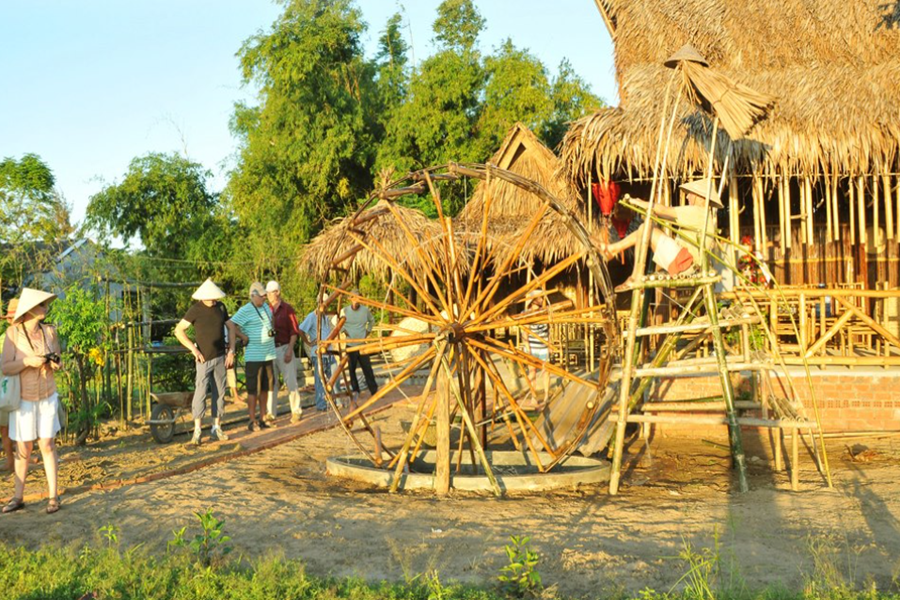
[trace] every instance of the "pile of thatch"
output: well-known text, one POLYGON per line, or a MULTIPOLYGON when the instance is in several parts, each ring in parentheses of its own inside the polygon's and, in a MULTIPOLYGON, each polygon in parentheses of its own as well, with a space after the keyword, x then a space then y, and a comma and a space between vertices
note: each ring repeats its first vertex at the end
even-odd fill
MULTIPOLYGON (((760 92, 778 97, 770 117, 751 131, 750 138, 735 141, 733 160, 739 172, 787 172, 859 174, 885 171, 895 165, 900 147, 900 27, 893 2, 884 3, 867 0, 784 0, 778 3, 767 0, 604 0, 598 4, 613 32, 621 106, 602 110, 573 124, 563 143, 562 157, 570 176, 583 181, 591 169, 605 177, 647 178, 652 174, 665 86, 671 71, 662 66, 664 59, 687 42, 708 59, 712 68, 760 92)), ((672 174, 681 178, 703 170, 711 132, 708 121, 685 103, 669 149, 672 174)), ((718 160, 721 165, 727 144, 721 133, 718 160)))
MULTIPOLYGON (((387 206, 388 200, 381 200, 361 213, 355 229, 366 233, 365 239, 372 249, 365 248, 335 265, 334 261, 352 250, 359 242, 350 234, 351 217, 341 218, 322 232, 307 245, 300 267, 315 275, 316 279, 323 280, 334 265, 348 270, 354 279, 363 274, 369 274, 382 279, 390 278, 391 271, 390 261, 399 265, 416 278, 421 276, 427 268, 416 251, 417 245, 439 254, 444 245, 440 241, 444 233, 440 223, 430 219, 420 211, 394 204, 393 208, 403 221, 403 228, 387 206), (412 245, 404 227, 412 234, 417 243, 412 245), (384 258, 380 249, 389 258, 384 258)), ((443 256, 438 256, 438 260, 444 260, 443 256)))
MULTIPOLYGON (((513 247, 526 232, 529 222, 542 206, 541 200, 532 194, 512 184, 497 179, 479 182, 470 200, 454 220, 454 229, 457 236, 471 247, 480 235, 486 202, 490 198, 488 220, 488 243, 500 258, 504 249, 513 247)), ((498 150, 488 162, 539 183, 574 212, 581 214, 581 206, 561 175, 560 160, 523 124, 517 123, 509 132, 498 150)), ((528 262, 537 259, 548 265, 580 251, 580 247, 556 212, 548 209, 531 236, 527 236, 521 255, 528 262)))

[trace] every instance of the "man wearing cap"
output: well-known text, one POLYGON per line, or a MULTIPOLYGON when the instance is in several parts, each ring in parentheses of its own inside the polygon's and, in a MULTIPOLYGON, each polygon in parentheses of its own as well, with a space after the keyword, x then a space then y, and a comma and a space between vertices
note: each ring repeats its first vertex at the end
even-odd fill
POLYGON ((273 379, 273 361, 276 357, 274 321, 272 313, 266 301, 266 290, 260 282, 255 282, 250 285, 249 295, 250 301, 239 309, 226 323, 229 331, 229 352, 233 354, 238 326, 248 338, 248 344, 245 350, 245 370, 248 399, 249 429, 253 431, 270 427, 264 420, 263 399, 274 386, 273 379), (257 400, 259 400, 259 418, 256 417, 257 400))
POLYGON ((196 370, 195 390, 192 402, 192 414, 194 421, 194 431, 191 443, 199 446, 201 442, 201 424, 205 413, 207 389, 211 388, 211 409, 213 418, 212 437, 224 442, 228 437, 221 428, 221 418, 224 412, 224 399, 226 387, 226 369, 231 368, 234 362, 234 353, 226 348, 225 325, 229 318, 227 310, 221 300, 227 295, 208 278, 193 294, 192 298, 197 301, 188 310, 182 319, 175 327, 175 336, 183 346, 189 350, 194 357, 196 370), (193 325, 195 342, 188 339, 187 330, 193 325))
MULTIPOLYGON (((14 459, 12 442, 9 436, 9 419, 10 413, 4 410, 0 410, 0 438, 2 438, 2 444, 5 460, 4 470, 8 471, 12 471, 14 467, 14 459)), ((9 302, 5 318, 9 327, 12 327, 13 321, 18 305, 18 299, 13 299, 9 302)), ((2 363, 2 350, 8 329, 0 335, 0 363, 2 363)))
POLYGON ((276 357, 273 364, 274 370, 274 389, 269 391, 267 417, 274 419, 277 415, 277 398, 279 373, 283 379, 285 385, 288 389, 291 412, 291 423, 299 422, 302 412, 297 375, 297 368, 298 361, 294 355, 294 349, 299 333, 299 326, 295 310, 292 306, 282 300, 280 286, 277 281, 269 281, 266 286, 266 290, 269 306, 272 312, 275 332, 276 357))
POLYGON ((325 307, 319 312, 318 308, 307 314, 299 326, 300 336, 307 348, 309 357, 314 370, 315 400, 317 410, 324 411, 328 408, 325 397, 324 380, 331 377, 331 370, 332 356, 324 353, 322 357, 323 368, 320 373, 317 357, 319 333, 320 328, 322 339, 327 338, 331 335, 333 328, 325 307))
MULTIPOLYGON (((351 341, 346 342, 348 347, 359 346, 374 328, 375 320, 368 307, 359 303, 359 290, 354 288, 351 292, 355 297, 351 300, 351 304, 342 309, 341 315, 345 320, 343 327, 343 332, 351 341)), ((349 372, 354 401, 358 397, 360 389, 356 371, 357 365, 361 366, 370 395, 374 395, 379 390, 374 374, 369 355, 350 350, 348 354, 349 358, 349 372)))
MULTIPOLYGON (((653 252, 653 261, 671 275, 677 275, 700 263, 700 240, 703 230, 707 231, 706 237, 707 249, 713 249, 716 222, 715 213, 705 211, 705 199, 710 183, 710 179, 703 179, 680 185, 681 189, 686 193, 687 206, 669 207, 654 204, 653 215, 671 222, 682 231, 686 239, 674 239, 657 227, 651 229, 650 245, 653 252)), ((600 247, 608 259, 629 248, 633 247, 641 240, 646 223, 620 241, 600 247)), ((723 208, 713 181, 709 202, 710 209, 723 208)), ((615 289, 624 292, 640 274, 632 274, 625 283, 615 289)), ((639 208, 648 209, 650 203, 633 198, 631 202, 639 208)))

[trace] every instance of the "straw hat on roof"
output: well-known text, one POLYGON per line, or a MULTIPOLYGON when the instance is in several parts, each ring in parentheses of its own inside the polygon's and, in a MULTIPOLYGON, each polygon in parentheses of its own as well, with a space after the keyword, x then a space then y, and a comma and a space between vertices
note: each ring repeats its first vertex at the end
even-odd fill
POLYGON ((704 178, 685 183, 679 188, 688 193, 692 193, 704 199, 708 191, 710 191, 709 201, 711 206, 720 209, 724 209, 724 206, 719 196, 715 179, 710 189, 710 178, 704 178))
POLYGON ((196 300, 219 300, 226 297, 226 294, 209 278, 193 293, 192 298, 196 300))
POLYGON ((43 291, 30 288, 23 288, 22 292, 20 296, 13 320, 14 323, 18 323, 33 309, 39 305, 54 300, 57 296, 48 292, 43 291))
POLYGON ((689 44, 686 44, 664 61, 664 66, 671 68, 675 68, 680 62, 685 61, 697 63, 707 67, 710 66, 708 62, 694 47, 689 44))

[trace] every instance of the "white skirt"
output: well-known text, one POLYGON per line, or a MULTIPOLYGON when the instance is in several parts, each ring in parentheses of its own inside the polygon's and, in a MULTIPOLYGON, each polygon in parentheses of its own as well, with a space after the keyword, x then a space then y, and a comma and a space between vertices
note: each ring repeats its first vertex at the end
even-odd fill
POLYGON ((19 409, 10 413, 9 426, 9 437, 15 441, 28 442, 40 439, 52 439, 61 428, 58 413, 58 394, 54 393, 50 396, 38 401, 32 401, 22 400, 19 409))

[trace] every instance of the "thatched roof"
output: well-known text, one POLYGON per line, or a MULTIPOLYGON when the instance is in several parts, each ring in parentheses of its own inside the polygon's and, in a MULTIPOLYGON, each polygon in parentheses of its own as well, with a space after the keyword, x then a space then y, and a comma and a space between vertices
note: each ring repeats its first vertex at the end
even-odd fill
MULTIPOLYGON (((696 0, 595 0, 614 38, 616 70, 621 106, 604 109, 573 124, 563 143, 562 156, 569 175, 582 181, 592 167, 603 176, 647 177, 651 174, 666 83, 671 72, 662 65, 664 59, 687 42, 697 48, 717 71, 760 92, 777 96, 776 104, 768 119, 752 130, 747 138, 736 142, 734 160, 739 173, 772 171, 816 173, 859 174, 895 168, 900 142, 900 3, 869 0, 696 0)), ((708 120, 685 105, 672 138, 669 163, 677 177, 702 170, 710 132, 708 120)), ((725 134, 719 138, 719 160, 724 159, 725 134)))
MULTIPOLYGON (((504 180, 479 181, 470 200, 454 220, 454 230, 457 235, 470 241, 480 235, 486 199, 490 196, 488 228, 489 241, 493 243, 515 244, 526 229, 532 217, 543 206, 542 201, 533 194, 504 180)), ((508 170, 538 183, 559 199, 570 209, 580 214, 582 208, 561 174, 561 162, 524 124, 518 123, 512 127, 498 150, 489 162, 497 167, 508 170)), ((538 259, 545 263, 551 263, 580 251, 580 247, 557 213, 548 209, 533 235, 529 236, 521 255, 526 260, 538 259)))
MULTIPOLYGON (((357 220, 357 229, 366 233, 366 244, 376 243, 386 251, 392 261, 402 265, 414 276, 420 276, 425 268, 407 234, 387 207, 388 200, 380 200, 373 206, 362 212, 357 220)), ((338 220, 313 239, 306 247, 301 266, 320 280, 326 276, 333 261, 351 251, 358 243, 350 232, 351 217, 345 217, 338 220)), ((401 217, 407 229, 413 234, 420 246, 432 244, 443 235, 443 230, 439 223, 430 219, 420 211, 394 204, 393 208, 401 217)), ((387 262, 377 253, 364 248, 350 258, 343 260, 338 266, 350 269, 352 277, 356 277, 364 273, 385 279, 389 276, 390 268, 387 262)))

